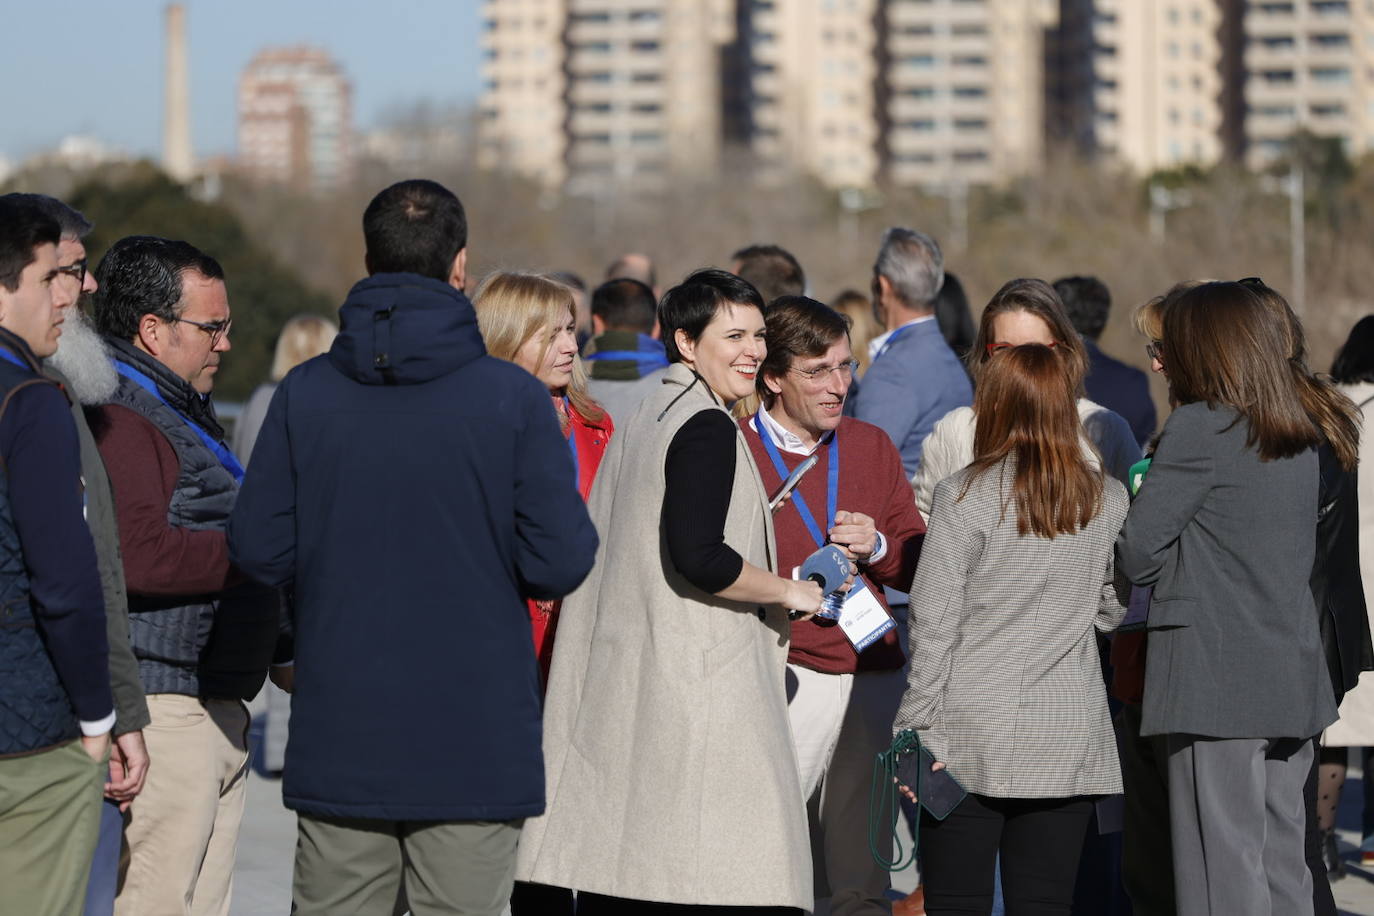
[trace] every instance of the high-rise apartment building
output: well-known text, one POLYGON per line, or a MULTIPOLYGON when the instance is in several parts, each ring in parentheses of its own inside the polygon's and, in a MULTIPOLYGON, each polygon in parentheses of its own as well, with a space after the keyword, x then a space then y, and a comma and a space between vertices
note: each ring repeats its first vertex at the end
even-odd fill
POLYGON ((1141 173, 1188 164, 1211 165, 1226 153, 1225 128, 1234 114, 1226 76, 1235 49, 1227 38, 1225 14, 1232 0, 1060 0, 1060 24, 1052 34, 1046 62, 1049 100, 1047 128, 1052 139, 1074 141, 1082 151, 1115 159, 1141 173))
POLYGON ((509 168, 550 185, 565 184, 575 192, 611 186, 660 187, 670 175, 712 174, 719 163, 721 132, 720 51, 733 35, 733 7, 724 0, 487 0, 484 16, 486 30, 480 162, 488 166, 509 168))
POLYGON ((351 87, 341 68, 323 51, 307 47, 266 48, 253 57, 240 78, 238 141, 240 166, 249 174, 261 180, 317 189, 331 188, 350 178, 353 169, 351 87))
POLYGON ((1245 4, 1243 26, 1246 79, 1243 93, 1246 110, 1244 125, 1245 159, 1253 167, 1262 167, 1282 155, 1287 139, 1300 129, 1341 140, 1347 154, 1353 157, 1374 150, 1374 4, 1366 0, 1256 0, 1245 4))
POLYGON ((890 180, 899 185, 988 183, 1036 170, 1044 154, 1044 80, 1045 34, 1059 19, 1056 0, 887 0, 882 21, 883 66, 880 119, 890 180))
POLYGON ((737 7, 737 39, 730 49, 726 72, 727 139, 741 144, 752 155, 762 175, 776 179, 800 172, 812 174, 830 187, 871 187, 879 172, 879 127, 875 87, 879 74, 878 33, 874 26, 880 0, 779 0, 742 0, 737 7))

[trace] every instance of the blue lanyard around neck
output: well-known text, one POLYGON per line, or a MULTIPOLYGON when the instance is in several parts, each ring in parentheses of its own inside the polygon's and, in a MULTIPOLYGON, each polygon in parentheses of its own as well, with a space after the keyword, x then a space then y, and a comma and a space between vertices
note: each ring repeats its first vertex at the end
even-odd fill
POLYGON ((580 460, 570 400, 566 395, 562 398, 568 422, 568 441, 573 464, 575 485, 580 491, 580 460))
POLYGON ((912 324, 906 324, 893 331, 873 358, 871 362, 875 362, 883 356, 901 337, 912 329, 916 325, 912 324))
POLYGON ((237 483, 241 484, 244 478, 244 468, 227 446, 213 438, 209 433, 170 404, 158 389, 155 381, 132 366, 115 359, 115 367, 118 373, 134 382, 154 396, 167 407, 192 430, 217 458, 222 466, 231 473, 237 483))
MULTIPOLYGON (((838 445, 838 429, 832 432, 829 448, 827 478, 827 502, 826 531, 833 527, 837 509, 838 483, 840 459, 838 445)), ((755 414, 754 423, 768 455, 780 479, 786 481, 789 471, 782 459, 780 452, 762 418, 762 409, 755 414)), ((793 489, 790 498, 802 520, 818 546, 824 546, 828 539, 817 523, 798 487, 793 489)))
POLYGON ((3 346, 0 346, 0 357, 18 366, 32 372, 32 368, 19 357, 3 346))

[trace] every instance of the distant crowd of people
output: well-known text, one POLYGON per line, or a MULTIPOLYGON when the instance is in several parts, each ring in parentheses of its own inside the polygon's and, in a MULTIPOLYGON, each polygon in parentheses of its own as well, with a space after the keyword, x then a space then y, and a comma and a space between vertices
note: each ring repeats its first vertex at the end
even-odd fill
POLYGON ((384 188, 362 214, 367 269, 332 320, 302 314, 282 328, 271 372, 227 434, 211 396, 231 343, 230 276, 193 242, 140 235, 116 240, 88 271, 86 216, 43 194, 0 196, 0 912, 227 915, 249 763, 249 702, 271 681, 264 758, 298 820, 291 913, 550 916, 677 913, 990 914, 1095 914, 1336 914, 1329 881, 1343 872, 1333 824, 1350 748, 1374 746, 1374 655, 1363 572, 1374 576, 1374 506, 1363 417, 1374 400, 1374 315, 1358 322, 1328 376, 1310 369, 1302 324, 1282 296, 1259 279, 1181 282, 1134 311, 1151 369, 1167 382, 1170 413, 1159 431, 1148 376, 1099 348, 1112 297, 1095 276, 1006 281, 976 319, 935 238, 910 228, 888 229, 875 255, 870 290, 815 300, 798 259, 776 244, 751 245, 661 291, 649 257, 625 254, 592 290, 573 274, 498 271, 470 282, 465 209, 443 185, 415 179, 384 188), (929 775, 875 786, 875 759, 895 742, 929 752, 929 775), (900 900, 889 891, 895 831, 918 840, 921 888, 900 900), (960 793, 947 812, 920 796, 937 776, 960 793))

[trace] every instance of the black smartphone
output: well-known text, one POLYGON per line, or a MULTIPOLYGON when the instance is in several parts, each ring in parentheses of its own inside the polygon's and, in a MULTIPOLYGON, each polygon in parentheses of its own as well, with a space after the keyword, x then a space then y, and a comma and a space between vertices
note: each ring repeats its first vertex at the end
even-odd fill
POLYGON ((904 754, 898 762, 896 777, 899 782, 917 793, 919 803, 934 819, 942 821, 967 796, 967 792, 947 768, 932 772, 931 768, 936 761, 926 748, 922 747, 918 754, 904 754))

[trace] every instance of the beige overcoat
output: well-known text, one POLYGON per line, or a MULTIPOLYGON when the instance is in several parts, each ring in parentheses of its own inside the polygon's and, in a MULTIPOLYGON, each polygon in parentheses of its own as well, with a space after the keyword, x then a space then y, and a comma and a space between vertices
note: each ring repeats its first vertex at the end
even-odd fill
MULTIPOLYGON (((601 463, 588 506, 601 539, 593 573, 563 604, 543 717, 548 804, 545 815, 526 822, 519 849, 518 879, 638 900, 717 906, 784 906, 812 910, 812 875, 806 817, 788 719, 784 677, 789 625, 783 610, 720 600, 690 585, 671 567, 661 528, 665 456, 676 431, 698 411, 724 409, 686 367, 675 363, 627 424, 619 427, 601 463)), ((769 570, 775 567, 773 532, 766 494, 744 438, 737 428, 735 480, 724 540, 748 562, 769 570)))

